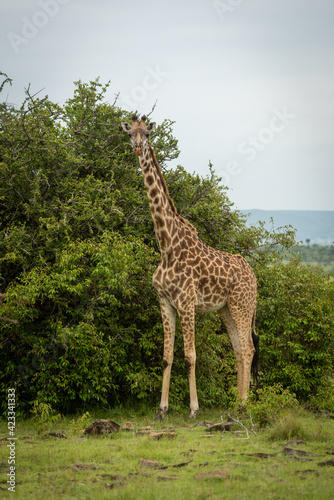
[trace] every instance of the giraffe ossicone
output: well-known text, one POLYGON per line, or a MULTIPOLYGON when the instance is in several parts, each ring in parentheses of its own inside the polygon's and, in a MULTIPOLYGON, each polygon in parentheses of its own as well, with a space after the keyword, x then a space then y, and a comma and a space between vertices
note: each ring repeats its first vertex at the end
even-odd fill
POLYGON ((233 347, 237 363, 237 387, 239 396, 245 400, 249 390, 251 368, 255 377, 257 372, 258 350, 258 337, 254 331, 257 300, 257 285, 255 276, 248 262, 240 255, 234 255, 211 248, 200 240, 194 226, 179 214, 169 193, 168 188, 149 141, 149 135, 155 128, 156 123, 148 123, 145 115, 139 120, 134 114, 131 124, 123 121, 122 128, 129 134, 133 151, 139 158, 149 201, 155 231, 161 254, 161 261, 153 276, 153 283, 159 297, 162 318, 164 329, 163 380, 160 406, 157 415, 157 419, 163 419, 168 409, 169 389, 174 347, 176 312, 179 317, 183 335, 185 359, 188 370, 190 397, 190 418, 194 418, 199 408, 196 387, 195 367, 196 361, 195 338, 195 312, 201 313, 217 311, 226 327, 233 347))

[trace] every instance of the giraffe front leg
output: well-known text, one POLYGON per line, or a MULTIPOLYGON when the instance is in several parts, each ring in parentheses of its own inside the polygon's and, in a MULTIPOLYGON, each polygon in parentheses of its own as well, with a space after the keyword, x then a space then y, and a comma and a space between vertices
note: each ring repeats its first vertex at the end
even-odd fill
POLYGON ((190 411, 189 418, 195 418, 199 408, 196 385, 196 377, 195 373, 196 361, 195 336, 195 315, 194 306, 188 309, 190 310, 182 311, 178 311, 183 334, 184 344, 185 360, 188 371, 189 386, 190 394, 190 411))
POLYGON ((173 358, 175 331, 176 310, 171 306, 169 302, 164 299, 160 299, 160 305, 164 330, 164 336, 163 373, 163 378, 161 400, 159 409, 156 416, 156 420, 163 420, 168 410, 168 404, 170 380, 173 358))

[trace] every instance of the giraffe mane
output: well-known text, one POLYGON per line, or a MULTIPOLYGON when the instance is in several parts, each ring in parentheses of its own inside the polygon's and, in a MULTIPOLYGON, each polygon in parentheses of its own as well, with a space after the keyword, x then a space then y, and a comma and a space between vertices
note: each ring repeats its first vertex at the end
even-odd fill
POLYGON ((194 233, 197 235, 197 229, 186 219, 179 214, 169 193, 168 188, 160 167, 157 160, 153 149, 149 143, 149 148, 151 153, 156 170, 160 179, 171 208, 174 213, 183 224, 194 233))

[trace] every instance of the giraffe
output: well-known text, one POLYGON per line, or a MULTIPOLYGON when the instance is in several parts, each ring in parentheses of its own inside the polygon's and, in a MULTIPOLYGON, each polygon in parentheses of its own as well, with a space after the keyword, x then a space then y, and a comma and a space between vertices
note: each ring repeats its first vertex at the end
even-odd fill
POLYGON ((237 391, 242 400, 246 400, 250 382, 250 372, 256 377, 258 356, 258 336, 251 330, 255 325, 255 319, 257 300, 257 285, 255 276, 249 264, 241 255, 234 255, 211 248, 199 239, 197 231, 193 225, 179 214, 169 193, 168 188, 153 150, 149 142, 150 133, 155 129, 156 124, 152 122, 147 124, 145 115, 139 120, 134 114, 131 124, 122 121, 121 127, 128 133, 134 153, 138 156, 146 188, 155 231, 161 254, 161 261, 153 276, 153 284, 158 294, 164 330, 163 373, 161 400, 156 420, 162 420, 168 409, 169 389, 174 347, 176 313, 178 314, 183 334, 185 360, 188 371, 190 398, 190 418, 195 418, 199 408, 196 388, 195 367, 196 360, 195 339, 195 313, 201 313, 217 311, 226 327, 233 347, 237 363, 237 391))

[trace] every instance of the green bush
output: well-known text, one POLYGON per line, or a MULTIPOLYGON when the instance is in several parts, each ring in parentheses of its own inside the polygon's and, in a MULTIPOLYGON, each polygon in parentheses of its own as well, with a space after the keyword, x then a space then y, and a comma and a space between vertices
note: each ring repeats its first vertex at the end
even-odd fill
POLYGON ((334 312, 333 308, 334 290, 334 283, 318 268, 314 268, 302 265, 298 260, 292 258, 286 266, 280 263, 271 266, 257 268, 256 272, 259 286, 259 299, 257 317, 257 326, 261 341, 261 386, 270 386, 279 382, 285 388, 289 388, 299 399, 305 401, 317 394, 323 386, 328 386, 328 382, 333 372, 334 346, 333 338, 334 326, 334 312))
POLYGON ((315 394, 311 395, 309 401, 309 405, 310 409, 321 410, 327 411, 334 412, 334 383, 333 378, 329 378, 323 382, 318 388, 315 394))
POLYGON ((293 394, 287 389, 283 389, 282 385, 276 384, 272 386, 269 386, 252 393, 247 404, 246 409, 250 410, 254 418, 254 421, 261 427, 265 427, 270 424, 272 424, 283 415, 285 415, 290 412, 298 409, 298 402, 294 394, 293 394))
POLYGON ((293 440, 303 440, 307 439, 308 435, 304 422, 296 412, 288 412, 276 418, 269 430, 269 436, 271 440, 282 440, 286 442, 293 440))
POLYGON ((72 242, 60 253, 52 266, 33 269, 22 278, 19 284, 8 286, 6 303, 3 307, 3 314, 7 317, 15 317, 21 321, 19 325, 7 324, 2 327, 2 335, 7 347, 3 352, 2 362, 6 369, 2 388, 5 392, 7 385, 16 386, 17 392, 27 399, 20 404, 37 399, 68 411, 81 402, 89 403, 99 401, 112 404, 111 394, 116 402, 134 385, 139 373, 145 371, 152 352, 157 349, 157 344, 151 336, 157 328, 161 332, 158 307, 147 307, 154 293, 150 278, 152 270, 151 258, 154 252, 137 239, 125 239, 115 235, 106 233, 99 239, 72 242), (152 323, 158 327, 151 328, 152 323))
POLYGON ((267 434, 270 440, 277 441, 279 440, 287 442, 293 440, 300 440, 308 442, 328 442, 332 437, 332 433, 325 421, 316 416, 299 409, 299 411, 291 411, 284 414, 280 414, 270 426, 267 430, 267 434))

